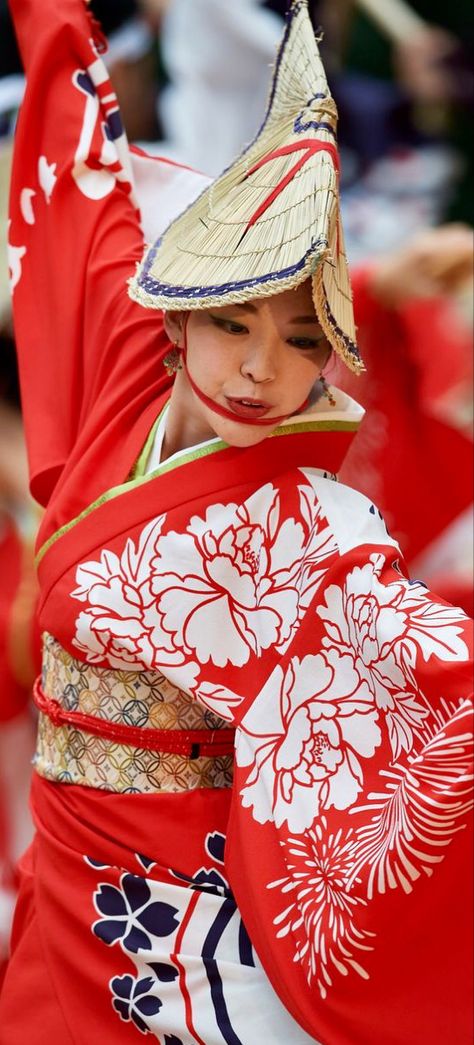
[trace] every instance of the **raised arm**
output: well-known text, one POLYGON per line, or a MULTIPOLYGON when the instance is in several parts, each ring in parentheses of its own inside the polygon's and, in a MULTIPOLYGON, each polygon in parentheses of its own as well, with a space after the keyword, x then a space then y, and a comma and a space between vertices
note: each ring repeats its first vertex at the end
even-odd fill
POLYGON ((81 0, 11 0, 11 8, 27 78, 27 89, 17 128, 12 179, 9 249, 15 328, 19 355, 32 490, 37 499, 46 503, 100 396, 105 405, 99 421, 102 431, 107 424, 106 412, 117 415, 142 387, 147 386, 154 397, 165 387, 165 376, 158 378, 157 353, 166 348, 159 315, 147 313, 127 298, 126 283, 142 253, 143 243, 134 195, 127 142, 122 129, 116 98, 100 54, 106 44, 81 0))

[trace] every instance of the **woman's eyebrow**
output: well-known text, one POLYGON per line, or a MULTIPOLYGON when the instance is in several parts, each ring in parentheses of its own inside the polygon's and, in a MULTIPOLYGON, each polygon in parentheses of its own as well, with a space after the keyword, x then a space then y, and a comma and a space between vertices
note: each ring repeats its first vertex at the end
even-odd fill
POLYGON ((299 323, 314 324, 319 326, 319 322, 316 316, 314 315, 309 315, 297 317, 294 317, 288 321, 294 324, 299 323))
POLYGON ((221 306, 229 308, 227 309, 232 309, 249 312, 254 314, 258 312, 258 308, 250 303, 247 303, 236 303, 230 304, 226 306, 221 306))
MULTIPOLYGON (((226 306, 221 306, 222 310, 246 312, 255 314, 259 311, 257 307, 250 303, 242 302, 244 303, 233 303, 226 306)), ((287 321, 292 324, 310 324, 319 326, 319 322, 315 314, 302 316, 293 317, 287 321)))

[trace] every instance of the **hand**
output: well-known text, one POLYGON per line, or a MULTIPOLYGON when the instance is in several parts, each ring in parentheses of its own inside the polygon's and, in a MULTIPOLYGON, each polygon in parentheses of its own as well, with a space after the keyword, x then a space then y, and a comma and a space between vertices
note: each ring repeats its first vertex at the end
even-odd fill
POLYGON ((472 229, 460 223, 452 223, 437 228, 424 230, 403 248, 374 262, 372 270, 371 287, 374 296, 389 307, 396 307, 411 299, 456 294, 467 282, 472 280, 474 269, 474 241, 472 229))
POLYGON ((440 27, 427 25, 394 48, 394 60, 398 82, 415 100, 426 103, 447 102, 456 94, 455 72, 449 65, 449 59, 453 59, 459 50, 460 44, 456 38, 440 27))
POLYGON ((20 507, 26 504, 29 498, 28 487, 28 469, 21 417, 18 411, 0 400, 0 500, 20 507))
POLYGON ((173 0, 139 0, 139 6, 143 14, 154 29, 158 29, 160 23, 168 8, 171 4, 173 0))

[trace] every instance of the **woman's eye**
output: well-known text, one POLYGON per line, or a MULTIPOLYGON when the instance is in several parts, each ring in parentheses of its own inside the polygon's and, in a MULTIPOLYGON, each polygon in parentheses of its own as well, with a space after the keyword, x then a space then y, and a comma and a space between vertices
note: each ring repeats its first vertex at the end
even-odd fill
POLYGON ((297 337, 290 339, 289 343, 295 347, 303 349, 314 350, 323 347, 325 341, 324 337, 318 338, 297 337))
POLYGON ((212 321, 216 326, 230 334, 240 334, 248 332, 246 327, 239 323, 219 317, 211 317, 212 321))

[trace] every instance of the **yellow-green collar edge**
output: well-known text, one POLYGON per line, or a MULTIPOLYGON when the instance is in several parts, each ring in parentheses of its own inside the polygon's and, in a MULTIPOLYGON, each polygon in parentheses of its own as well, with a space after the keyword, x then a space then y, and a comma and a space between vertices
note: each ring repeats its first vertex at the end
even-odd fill
MULTIPOLYGON (((66 523, 51 535, 38 551, 35 561, 37 567, 46 553, 55 542, 90 514, 110 500, 141 486, 174 469, 197 460, 228 449, 228 445, 222 439, 205 446, 194 448, 178 459, 163 462, 159 467, 148 474, 138 474, 146 462, 161 415, 161 413, 152 427, 133 471, 133 478, 106 491, 73 519, 66 523)), ((270 434, 269 439, 295 433, 315 431, 357 431, 360 421, 345 421, 338 419, 337 421, 325 420, 286 424, 281 425, 270 434)))

